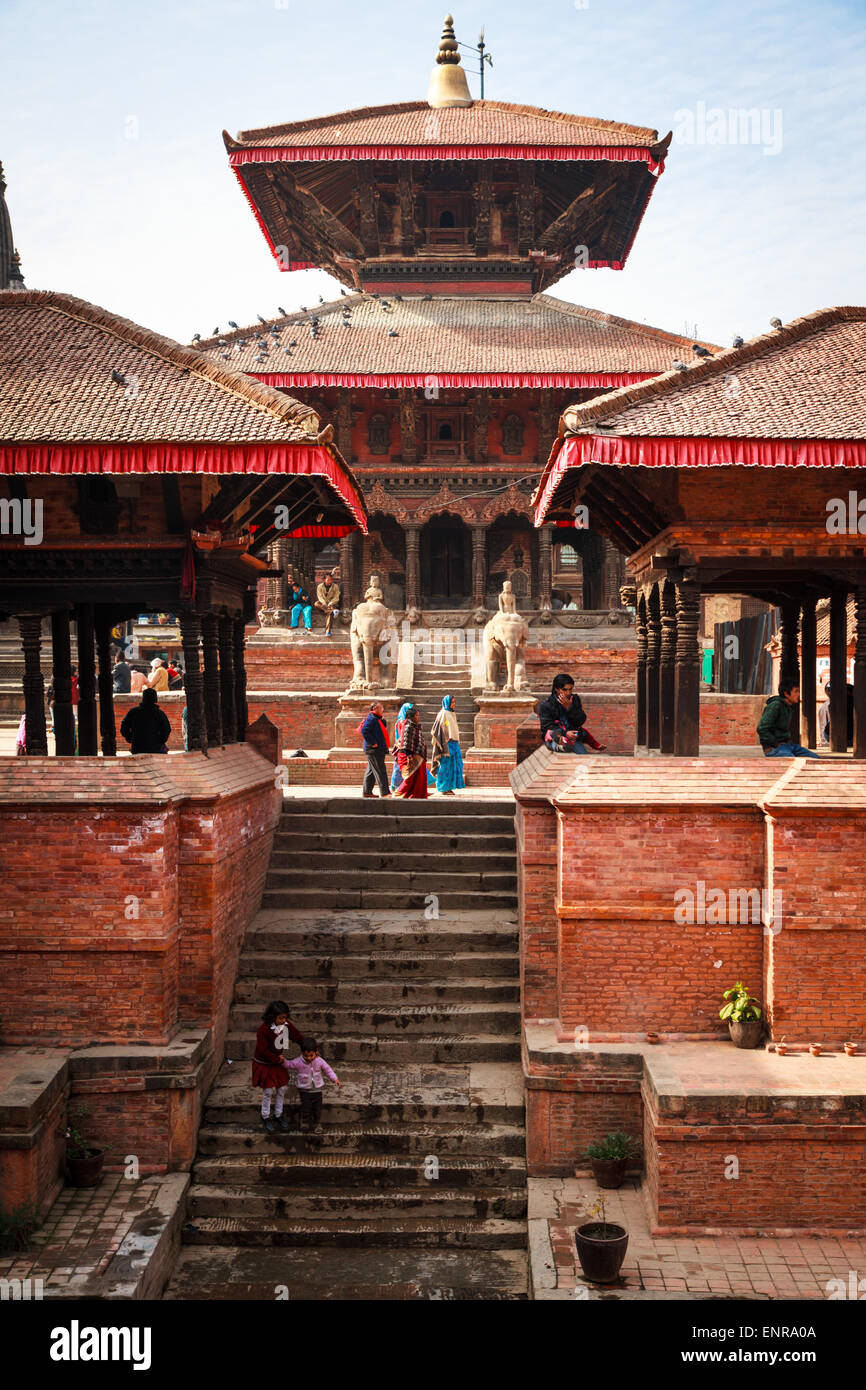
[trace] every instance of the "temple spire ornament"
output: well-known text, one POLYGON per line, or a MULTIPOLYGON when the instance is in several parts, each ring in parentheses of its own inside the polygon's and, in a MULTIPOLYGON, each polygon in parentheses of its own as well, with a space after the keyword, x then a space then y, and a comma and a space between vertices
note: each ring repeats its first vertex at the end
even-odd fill
POLYGON ((462 66, 451 15, 446 15, 435 64, 431 75, 427 100, 430 107, 436 109, 469 106, 473 104, 465 72, 462 66))
POLYGON ((11 221, 5 199, 6 184, 2 163, 0 163, 0 290, 11 289, 17 290, 25 288, 18 252, 14 248, 11 221))

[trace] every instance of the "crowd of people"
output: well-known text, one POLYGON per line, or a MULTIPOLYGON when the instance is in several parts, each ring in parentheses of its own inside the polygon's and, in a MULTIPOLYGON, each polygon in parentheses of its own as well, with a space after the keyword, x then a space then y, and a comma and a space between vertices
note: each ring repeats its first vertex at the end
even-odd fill
POLYGON ((378 786, 380 799, 395 796, 407 799, 426 799, 430 790, 446 795, 452 795, 465 784, 459 726, 452 694, 445 697, 431 729, 429 748, 422 728, 420 711, 412 701, 405 702, 398 713, 392 740, 389 734, 382 702, 374 701, 359 728, 367 761, 362 790, 364 798, 375 797, 374 786, 378 786), (393 771, 389 781, 386 763, 388 754, 394 757, 393 771))

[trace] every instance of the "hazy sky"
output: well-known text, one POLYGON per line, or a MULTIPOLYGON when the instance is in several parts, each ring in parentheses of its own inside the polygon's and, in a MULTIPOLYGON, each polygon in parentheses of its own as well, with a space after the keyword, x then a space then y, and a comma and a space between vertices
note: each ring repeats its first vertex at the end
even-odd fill
MULTIPOLYGON (((318 272, 280 273, 228 166, 220 133, 370 105, 424 98, 447 0, 303 3, 299 0, 53 0, 0 0, 0 158, 5 166, 10 212, 28 286, 66 290, 182 340, 239 321, 337 294, 336 282, 318 272)), ((483 22, 493 61, 486 96, 678 132, 625 271, 575 271, 553 291, 567 299, 672 329, 722 341, 763 331, 773 314, 785 320, 833 304, 865 303, 866 0, 703 0, 470 0, 455 0, 456 37, 473 43, 483 22), (727 112, 755 108, 764 114, 755 141, 731 140, 727 112)))

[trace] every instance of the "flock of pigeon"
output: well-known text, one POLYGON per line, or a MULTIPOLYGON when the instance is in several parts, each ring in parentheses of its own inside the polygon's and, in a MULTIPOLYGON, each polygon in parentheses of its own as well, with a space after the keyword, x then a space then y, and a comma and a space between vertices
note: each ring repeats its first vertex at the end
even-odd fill
MULTIPOLYGON (((715 355, 707 348, 695 342, 692 349, 697 359, 711 358, 715 355)), ((681 372, 689 371, 689 365, 675 358, 672 365, 674 370, 681 372)), ((783 322, 777 317, 773 317, 770 321, 770 325, 774 330, 779 331, 783 328, 783 322)), ((745 340, 738 334, 733 337, 732 345, 735 349, 743 346, 745 340)))

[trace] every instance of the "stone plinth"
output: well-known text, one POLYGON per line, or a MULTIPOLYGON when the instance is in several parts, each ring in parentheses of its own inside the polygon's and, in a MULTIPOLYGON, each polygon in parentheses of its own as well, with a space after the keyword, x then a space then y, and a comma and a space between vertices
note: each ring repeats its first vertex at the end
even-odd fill
POLYGON ((474 747, 471 751, 498 749, 506 750, 513 755, 518 727, 533 713, 536 703, 535 697, 530 693, 512 695, 496 694, 482 694, 476 697, 478 711, 474 723, 474 747))
POLYGON ((0 1048, 0 1208, 8 1212, 28 1201, 34 1202, 41 1217, 50 1207, 62 1185, 69 1075, 68 1052, 60 1048, 0 1048))
POLYGON ((383 705, 385 721, 388 727, 389 735, 393 740, 393 732, 396 716, 405 698, 391 691, 347 692, 339 697, 340 710, 334 722, 334 749, 350 749, 356 751, 362 751, 362 741, 357 728, 369 711, 372 703, 378 700, 383 705))

